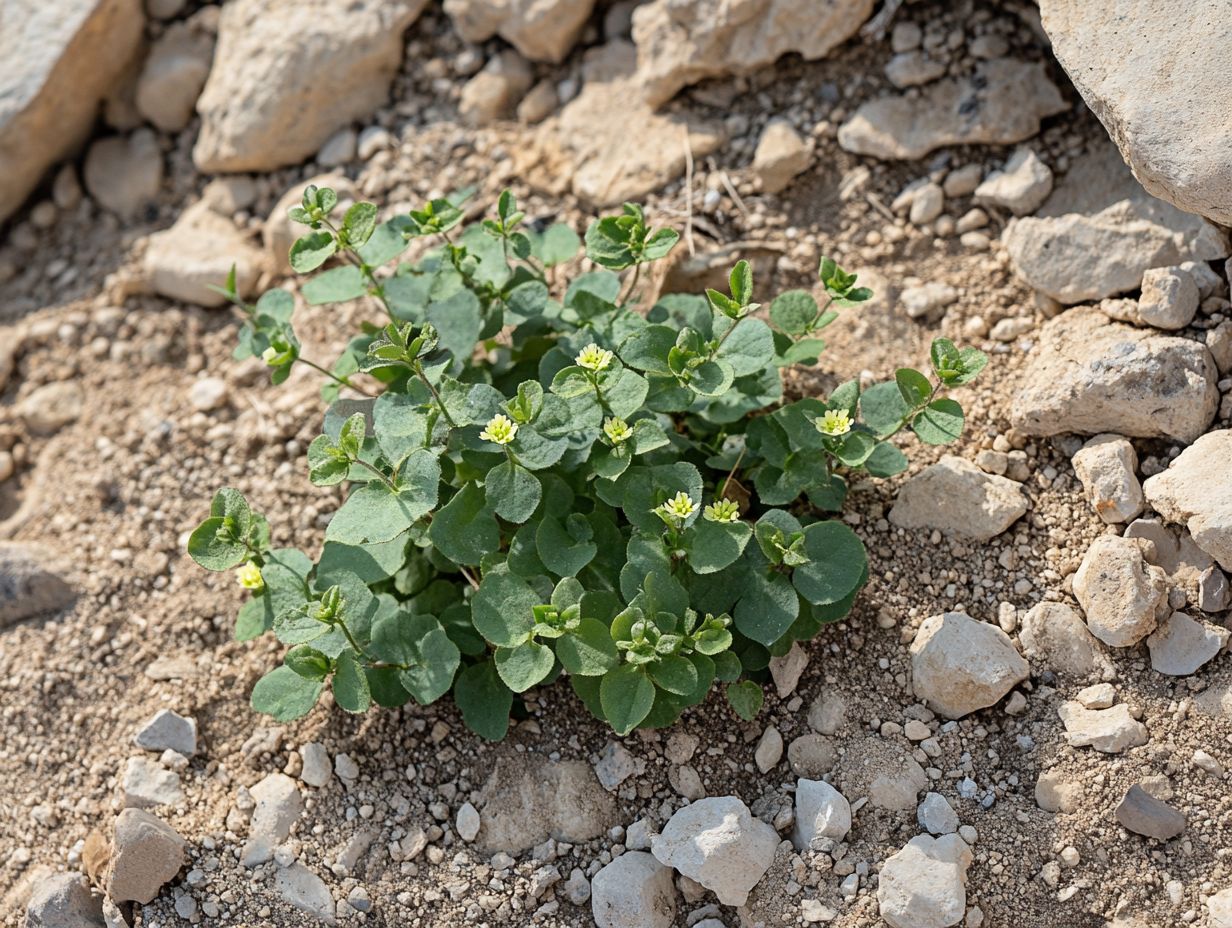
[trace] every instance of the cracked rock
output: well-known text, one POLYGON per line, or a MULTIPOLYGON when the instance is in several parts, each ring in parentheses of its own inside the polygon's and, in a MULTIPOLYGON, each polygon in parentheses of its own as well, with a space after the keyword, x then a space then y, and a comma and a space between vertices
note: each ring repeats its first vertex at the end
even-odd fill
POLYGON ((1065 727, 1067 742, 1074 747, 1090 746, 1101 753, 1122 753, 1130 748, 1145 744, 1149 738, 1145 725, 1130 716, 1128 705, 1120 704, 1107 709, 1095 710, 1085 708, 1078 701, 1066 701, 1060 706, 1058 712, 1065 727))
POLYGON ((959 836, 950 834, 937 839, 924 834, 911 839, 906 846, 886 860, 880 874, 877 893, 880 916, 893 928, 948 928, 959 924, 965 915, 967 870, 973 859, 970 849, 959 836))
POLYGON ((911 646, 913 687, 917 696, 927 701, 930 708, 948 718, 958 718, 996 703, 1029 674, 1029 665, 1017 652, 1008 636, 997 626, 977 621, 962 613, 952 612, 931 616, 923 622, 911 646))
POLYGON ((1139 642, 1154 630, 1158 621, 1169 613, 1168 586, 1164 569, 1146 562, 1143 555, 1143 542, 1136 539, 1104 534, 1093 541, 1073 579, 1074 594, 1083 608, 1089 630, 1104 643, 1114 647, 1129 647, 1139 642))
POLYGON ((1152 668, 1161 673, 1174 676, 1185 676, 1193 673, 1216 656, 1227 644, 1230 632, 1224 628, 1198 621, 1181 612, 1175 612, 1147 638, 1152 668))
POLYGON ((1229 463, 1232 459, 1232 429, 1221 429, 1202 436, 1178 456, 1164 472, 1149 478, 1144 484, 1144 492, 1151 505, 1170 521, 1186 525, 1195 543, 1227 570, 1232 570, 1232 480, 1228 479, 1229 463))

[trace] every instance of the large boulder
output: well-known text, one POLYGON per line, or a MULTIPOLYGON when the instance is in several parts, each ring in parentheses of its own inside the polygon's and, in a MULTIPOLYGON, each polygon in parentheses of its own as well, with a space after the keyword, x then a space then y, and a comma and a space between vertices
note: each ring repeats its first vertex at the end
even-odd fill
POLYGON ((975 620, 962 613, 952 612, 931 616, 923 622, 911 645, 913 687, 917 696, 927 701, 930 708, 945 717, 955 719, 994 704, 1029 675, 1029 665, 1017 652, 1008 636, 997 626, 975 620))
POLYGON ((235 0, 223 6, 213 67, 196 107, 202 116, 201 131, 193 151, 194 162, 201 171, 265 171, 300 162, 316 152, 337 129, 367 116, 387 101, 391 80, 401 65, 404 31, 419 15, 427 0, 370 0, 341 4, 327 0, 235 0))
POLYGON ((1144 485, 1144 492, 1152 507, 1172 522, 1185 524, 1197 545, 1227 570, 1232 570, 1232 465, 1232 429, 1221 429, 1203 436, 1174 460, 1166 471, 1149 478, 1144 485))
POLYGON ((868 18, 874 6, 873 0, 826 0, 810 3, 785 0, 654 0, 633 11, 633 38, 638 50, 638 71, 645 100, 656 107, 671 99, 680 89, 704 79, 747 72, 773 64, 781 56, 794 51, 807 60, 820 59, 853 35, 868 18))
POLYGON ((1054 53, 1095 115, 1100 119, 1147 190, 1189 212, 1204 215, 1224 225, 1232 225, 1232 113, 1227 104, 1226 51, 1232 40, 1232 19, 1225 4, 1187 0, 1041 0, 1040 13, 1054 53))
POLYGON ((498 34, 512 45, 526 58, 537 61, 559 62, 568 54, 594 8, 594 0, 445 0, 444 9, 450 17, 459 36, 467 42, 482 43, 498 34))
POLYGON ((141 0, 53 0, 11 3, 5 0, 0 28, 0 223, 15 211, 52 164, 66 156, 85 139, 96 119, 99 104, 124 73, 139 47, 143 30, 141 0))

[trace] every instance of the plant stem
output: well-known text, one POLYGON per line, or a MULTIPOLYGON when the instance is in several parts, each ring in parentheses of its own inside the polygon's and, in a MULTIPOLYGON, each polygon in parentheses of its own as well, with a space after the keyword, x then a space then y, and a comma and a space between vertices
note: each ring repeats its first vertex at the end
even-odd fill
POLYGON ((479 587, 479 584, 473 576, 467 569, 465 566, 459 565, 459 570, 472 588, 478 591, 479 587))
POLYGON ((438 407, 451 427, 456 428, 459 427, 445 406, 438 392, 428 379, 423 371, 422 365, 417 360, 413 366, 413 370, 429 391, 438 407))
POLYGON ((744 446, 741 450, 734 465, 724 481, 720 493, 718 494, 720 498, 726 498, 726 494, 727 488, 744 457, 748 446, 744 446))
POLYGON ((376 663, 375 659, 370 656, 357 642, 343 618, 340 615, 337 619, 337 623, 353 650, 365 660, 371 664, 376 663))
POLYGON ((634 270, 627 292, 622 295, 618 300, 618 305, 623 307, 632 297, 640 276, 642 263, 640 262, 634 265, 634 270))
POLYGON ((398 488, 386 475, 373 465, 368 462, 358 458, 352 460, 371 472, 379 478, 392 492, 397 493, 398 488))
POLYGON ((320 365, 308 359, 301 357, 295 359, 305 364, 338 383, 363 395, 372 398, 374 395, 350 382, 348 378, 344 377, 340 377, 334 374, 320 365))

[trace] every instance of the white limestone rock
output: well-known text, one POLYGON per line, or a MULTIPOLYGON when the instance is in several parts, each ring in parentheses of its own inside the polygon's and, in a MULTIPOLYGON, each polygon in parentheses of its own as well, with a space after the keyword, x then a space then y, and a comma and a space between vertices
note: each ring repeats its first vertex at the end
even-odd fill
POLYGON ((1092 438, 1074 455, 1072 462, 1076 473, 1083 486, 1088 502, 1105 523, 1127 523, 1139 516, 1144 508, 1143 491, 1136 474, 1138 463, 1133 445, 1120 435, 1101 434, 1092 438))
POLYGON ((1183 676, 1191 674, 1213 659, 1226 647, 1230 634, 1228 629, 1198 621, 1181 612, 1173 612, 1147 639, 1152 668, 1158 672, 1173 676, 1183 676))
POLYGON ((1025 656, 1042 664, 1045 668, 1082 679, 1098 676, 1111 672, 1111 663, 1079 614, 1067 604, 1044 601, 1039 603, 1026 613, 1022 619, 1019 634, 1025 656))
POLYGON ((270 773, 250 789, 256 803, 249 826, 249 837, 242 849, 241 862, 245 867, 253 868, 273 858, 275 848, 286 840, 292 827, 299 818, 303 809, 303 801, 294 780, 282 773, 270 773))
POLYGON ((222 295, 211 290, 210 286, 223 286, 233 265, 236 272, 237 291, 245 298, 253 293, 265 265, 262 253, 230 220, 213 212, 207 202, 200 201, 184 211, 174 225, 149 237, 142 269, 147 285, 155 292, 168 298, 207 307, 222 306, 226 301, 222 295))
POLYGON ((105 880, 107 896, 116 903, 135 902, 145 905, 152 901, 164 885, 176 875, 184 864, 186 843, 174 828, 150 813, 139 809, 128 808, 121 812, 115 822, 111 853, 105 880))
POLYGON ((674 922, 677 904, 671 869, 663 865, 651 854, 639 851, 629 851, 617 857, 597 872, 591 881, 591 909, 597 928, 671 928, 674 922))
POLYGON ((143 117, 163 132, 174 133, 185 129, 194 115, 196 103, 210 71, 214 44, 212 35, 188 23, 180 22, 170 25, 150 49, 137 82, 135 97, 136 107, 143 117))
POLYGON ((975 203, 1007 209, 1017 216, 1029 215, 1039 208, 1052 191, 1053 177, 1050 169, 1030 147, 1022 146, 1014 152, 1001 170, 992 172, 974 191, 975 203))
POLYGON ((928 792, 917 809, 917 818, 919 825, 934 835, 956 834, 960 824, 958 816, 948 801, 941 794, 934 792, 928 792))
POLYGON ((948 928, 959 924, 965 915, 967 870, 974 859, 970 849, 959 836, 951 834, 939 838, 923 835, 911 839, 904 848, 886 860, 881 870, 877 892, 880 915, 891 928, 948 928))
POLYGON ((1144 725, 1130 715, 1128 705, 1119 704, 1107 709, 1087 709, 1079 701, 1066 701, 1057 709, 1065 728, 1067 742, 1074 747, 1090 746, 1101 753, 1121 753, 1147 742, 1148 734, 1144 725))
POLYGON ((1144 485, 1144 491, 1151 506, 1169 520, 1186 526, 1196 544, 1226 570, 1232 571, 1232 480, 1229 475, 1232 459, 1232 429, 1221 429, 1202 436, 1176 458, 1163 473, 1148 478, 1144 485))
POLYGON ((797 780, 795 799, 795 820, 792 841, 796 849, 802 851, 810 847, 815 840, 824 838, 836 842, 841 842, 850 830, 852 822, 850 805, 845 797, 836 789, 824 780, 802 779, 797 780))
POLYGON ((1029 665, 1017 652, 1008 636, 997 626, 977 621, 962 613, 952 612, 931 616, 923 622, 911 645, 913 688, 918 697, 927 701, 930 708, 948 718, 958 718, 996 703, 1029 674, 1029 665))
POLYGON ((560 62, 569 53, 593 10, 595 0, 445 0, 444 7, 460 37, 467 42, 476 44, 485 42, 498 34, 516 48, 521 55, 533 61, 560 62))
POLYGON ((1100 640, 1113 647, 1131 647, 1149 635, 1169 612, 1167 579, 1162 568, 1145 562, 1143 541, 1114 535, 1102 535, 1092 543, 1073 578, 1073 592, 1085 614, 1088 628, 1100 640))
POLYGON ((752 167, 754 175, 760 179, 763 191, 774 194, 784 191, 797 176, 807 169, 812 159, 812 147, 786 120, 776 119, 769 122, 761 135, 754 156, 752 167))
POLYGON ((170 749, 186 757, 192 757, 197 751, 197 724, 195 718, 182 716, 168 709, 162 709, 144 724, 134 737, 135 744, 147 750, 159 752, 170 749))
POLYGON ((1140 323, 1167 330, 1181 330, 1193 321, 1200 303, 1200 292, 1192 274, 1179 267, 1161 267, 1149 269, 1143 273, 1140 297, 1137 302, 1137 316, 1140 323))
POLYGON ((1027 500, 1020 484, 1005 477, 985 473, 969 461, 952 455, 947 455, 908 480, 901 488, 889 516, 890 522, 902 528, 915 529, 937 529, 948 535, 986 541, 1002 533, 1027 511, 1027 500))

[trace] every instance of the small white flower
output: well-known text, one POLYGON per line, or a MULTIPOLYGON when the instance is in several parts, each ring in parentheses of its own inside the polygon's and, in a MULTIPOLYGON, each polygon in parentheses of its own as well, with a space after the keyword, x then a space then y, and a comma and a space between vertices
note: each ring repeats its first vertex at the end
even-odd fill
POLYGON ((497 414, 487 424, 479 436, 483 440, 502 445, 507 445, 514 441, 519 426, 508 417, 502 414, 497 414))
POLYGON ((696 505, 686 492, 681 491, 657 508, 659 512, 677 521, 682 522, 689 518, 696 510, 696 505))
POLYGON ((253 591, 261 591, 264 587, 264 581, 260 568, 250 560, 236 571, 237 578, 239 585, 245 589, 253 591))
POLYGON ((721 523, 733 523, 739 521, 740 515, 738 504, 732 500, 725 498, 716 501, 705 507, 703 517, 709 521, 721 523))
POLYGON ((816 429, 824 435, 835 437, 841 436, 850 432, 853 424, 852 420, 846 410, 840 409, 836 410, 827 410, 822 417, 815 420, 816 429))
POLYGON ((633 431, 626 421, 619 418, 611 417, 606 419, 603 428, 605 435, 615 444, 619 444, 625 441, 632 436, 633 431))
POLYGON ((575 357, 575 363, 579 366, 594 371, 602 371, 610 365, 614 357, 613 352, 600 348, 596 343, 590 343, 575 357))

